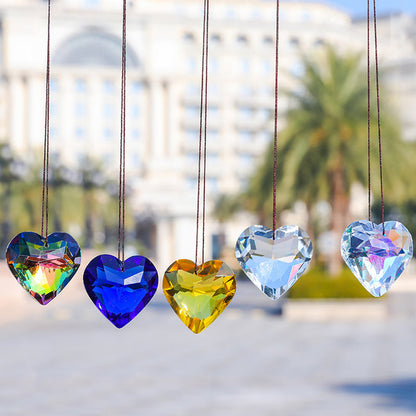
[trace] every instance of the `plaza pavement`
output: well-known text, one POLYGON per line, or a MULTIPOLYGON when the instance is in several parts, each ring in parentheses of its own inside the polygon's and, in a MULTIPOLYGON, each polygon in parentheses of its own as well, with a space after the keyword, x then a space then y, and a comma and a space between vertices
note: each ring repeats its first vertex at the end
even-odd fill
POLYGON ((337 304, 333 306, 338 312, 333 314, 327 304, 320 302, 302 304, 302 314, 293 312, 297 307, 295 303, 287 303, 285 311, 292 309, 292 315, 276 316, 276 306, 249 283, 241 283, 232 304, 214 324, 198 336, 191 333, 173 313, 160 292, 143 312, 122 330, 116 330, 96 309, 83 290, 80 272, 59 297, 46 307, 42 307, 29 297, 6 272, 5 265, 0 263, 0 416, 221 416, 403 416, 416 414, 416 294, 413 290, 414 280, 405 276, 387 300, 358 303, 356 309, 364 316, 348 315, 344 320, 338 310, 354 310, 354 303, 337 304), (370 313, 373 308, 384 312, 370 313))

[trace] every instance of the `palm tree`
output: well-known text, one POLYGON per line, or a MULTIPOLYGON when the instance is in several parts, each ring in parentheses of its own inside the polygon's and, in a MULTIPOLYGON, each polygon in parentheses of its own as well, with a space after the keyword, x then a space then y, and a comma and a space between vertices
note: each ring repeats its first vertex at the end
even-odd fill
POLYGON ((80 164, 78 172, 79 176, 79 182, 83 191, 84 213, 85 219, 84 232, 85 237, 84 246, 87 248, 91 248, 93 244, 93 219, 97 209, 97 205, 96 197, 97 191, 105 188, 106 182, 104 171, 100 162, 87 157, 85 157, 80 164))
MULTIPOLYGON (((362 68, 360 55, 356 54, 342 56, 329 47, 320 62, 304 58, 304 74, 299 79, 301 87, 300 92, 290 94, 292 109, 287 113, 286 127, 279 138, 279 208, 284 208, 297 200, 304 200, 310 213, 317 201, 328 201, 332 210, 330 227, 335 238, 339 241, 345 228, 351 220, 349 209, 350 203, 350 190, 353 183, 367 184, 367 91, 366 74, 362 68)), ((409 171, 413 166, 412 159, 416 153, 414 145, 402 142, 397 124, 384 115, 382 119, 382 132, 386 194, 396 200, 405 199, 411 185, 409 171)), ((262 164, 250 183, 249 188, 245 194, 245 206, 258 211, 261 216, 270 215, 272 192, 273 153, 269 149, 262 164)), ((373 189, 377 195, 379 187, 374 185, 378 183, 378 152, 377 148, 375 114, 371 114, 373 141, 371 159, 372 163, 373 189)), ((331 275, 337 274, 343 265, 338 249, 337 254, 331 257, 328 266, 331 275)))
POLYGON ((11 238, 11 212, 12 184, 23 179, 26 172, 26 167, 23 162, 17 159, 13 154, 8 144, 0 143, 0 183, 2 186, 2 190, 1 194, 2 200, 1 206, 2 216, 1 224, 0 251, 2 257, 5 252, 7 245, 11 238))

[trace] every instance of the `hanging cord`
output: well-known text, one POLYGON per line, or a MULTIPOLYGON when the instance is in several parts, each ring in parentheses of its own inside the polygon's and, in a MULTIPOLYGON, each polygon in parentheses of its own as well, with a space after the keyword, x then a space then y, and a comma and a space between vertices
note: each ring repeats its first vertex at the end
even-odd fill
POLYGON ((124 272, 125 262, 125 221, 126 211, 125 207, 126 199, 126 171, 125 162, 126 150, 125 152, 126 144, 126 89, 127 67, 126 63, 127 47, 127 0, 123 0, 123 13, 122 36, 122 59, 121 82, 121 116, 120 139, 120 163, 119 186, 119 216, 118 239, 118 257, 122 262, 122 269, 124 272))
POLYGON ((279 93, 279 31, 280 9, 280 0, 277 0, 276 9, 276 34, 275 73, 275 83, 274 124, 274 156, 273 179, 273 240, 275 239, 275 235, 277 219, 277 156, 278 134, 278 115, 279 93))
POLYGON ((367 143, 368 163, 368 218, 371 223, 371 86, 370 50, 370 0, 367 0, 367 87, 368 109, 367 113, 368 119, 368 139, 367 143))
POLYGON ((202 60, 200 103, 200 125, 199 140, 198 163, 197 195, 196 222, 195 267, 195 272, 197 271, 199 242, 200 212, 201 188, 202 187, 202 260, 201 264, 204 263, 205 241, 206 207, 206 183, 207 161, 206 151, 207 147, 207 138, 208 94, 207 90, 208 86, 208 55, 209 33, 209 0, 204 0, 203 25, 202 60))
POLYGON ((49 209, 49 153, 50 131, 50 49, 51 27, 51 0, 48 0, 47 16, 47 56, 46 69, 45 114, 44 139, 43 160, 43 174, 42 197, 42 209, 41 230, 41 234, 45 239, 45 245, 48 246, 48 231, 49 209))
MULTIPOLYGON (((377 104, 378 139, 379 161, 380 184, 381 198, 381 211, 383 230, 383 236, 385 233, 385 213, 384 200, 383 177, 382 150, 381 127, 380 93, 379 71, 378 48, 377 21, 377 15, 376 0, 373 0, 373 12, 374 34, 375 69, 376 82, 377 104)), ((368 103, 368 213, 369 221, 371 221, 371 100, 370 51, 370 0, 367 0, 367 69, 368 103)))
POLYGON ((379 158, 380 184, 381 198, 381 209, 383 229, 383 236, 385 233, 385 227, 384 202, 383 179, 382 151, 381 132, 381 122, 380 99, 380 93, 379 72, 378 49, 377 21, 377 17, 376 0, 374 0, 374 35, 375 43, 374 41, 375 53, 376 79, 377 101, 378 128, 378 136, 379 158))

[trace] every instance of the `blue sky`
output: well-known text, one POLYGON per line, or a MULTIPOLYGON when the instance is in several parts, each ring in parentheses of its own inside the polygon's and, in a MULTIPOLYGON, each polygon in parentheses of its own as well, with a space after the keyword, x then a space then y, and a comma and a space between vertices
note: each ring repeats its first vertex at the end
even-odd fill
MULTIPOLYGON (((416 0, 378 0, 377 4, 379 12, 382 13, 393 11, 401 11, 416 14, 416 0)), ((366 15, 366 10, 367 4, 366 0, 325 0, 325 2, 341 7, 354 15, 366 15)))

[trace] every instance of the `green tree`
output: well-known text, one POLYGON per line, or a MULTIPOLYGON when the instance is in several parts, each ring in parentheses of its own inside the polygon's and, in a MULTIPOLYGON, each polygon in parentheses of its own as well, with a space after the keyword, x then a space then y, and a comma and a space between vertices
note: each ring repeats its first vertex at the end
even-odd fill
MULTIPOLYGON (((328 201, 332 209, 330 227, 335 237, 339 241, 345 228, 352 219, 349 211, 351 184, 356 183, 367 185, 367 89, 366 74, 363 70, 361 56, 357 54, 342 56, 329 47, 320 60, 304 59, 304 74, 299 78, 300 88, 297 92, 290 93, 291 109, 287 115, 285 129, 279 137, 279 210, 286 208, 298 200, 302 200, 307 204, 309 214, 318 201, 328 201)), ((412 159, 416 153, 414 144, 405 143, 401 140, 399 127, 392 118, 386 116, 387 110, 383 108, 382 133, 386 195, 398 201, 406 198, 412 185, 410 179, 414 164, 412 159)), ((273 152, 268 149, 264 160, 251 180, 248 188, 242 198, 244 207, 259 213, 260 219, 270 218, 272 202, 273 152)), ((373 139, 371 157, 372 165, 373 191, 378 195, 379 189, 376 111, 373 111, 371 118, 373 139)), ((330 274, 335 275, 341 270, 342 261, 337 249, 337 254, 331 257, 328 265, 330 274)), ((373 109, 377 110, 374 102, 373 109)))
POLYGON ((19 181, 22 181, 25 175, 26 167, 22 161, 16 158, 8 144, 2 143, 0 145, 0 173, 1 195, 1 226, 0 249, 1 257, 3 257, 9 242, 12 236, 11 233, 11 206, 13 190, 13 184, 19 181))

